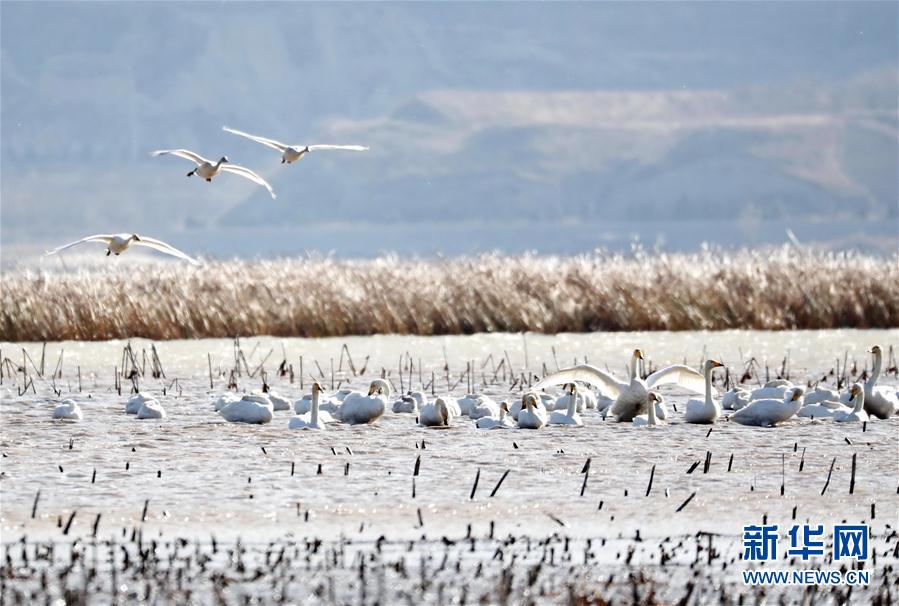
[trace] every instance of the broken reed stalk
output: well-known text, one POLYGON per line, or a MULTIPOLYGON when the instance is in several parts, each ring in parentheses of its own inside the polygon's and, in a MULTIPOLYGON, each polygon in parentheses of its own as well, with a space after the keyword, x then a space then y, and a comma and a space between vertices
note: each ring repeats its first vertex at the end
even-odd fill
POLYGON ((831 464, 828 474, 826 482, 821 492, 821 496, 824 495, 829 485, 836 460, 836 457, 834 457, 831 464))
POLYGON ((648 483, 645 494, 645 497, 648 497, 652 489, 653 482, 654 478, 654 474, 656 467, 654 463, 651 469, 650 477, 648 483))
POLYGON ((850 485, 849 490, 849 494, 854 494, 855 483, 856 469, 857 457, 857 453, 853 453, 852 457, 851 474, 850 485))
POLYGON ((471 490, 469 500, 473 500, 476 492, 479 481, 480 475, 480 468, 477 469, 477 470, 475 479, 471 490))
POLYGON ((494 497, 497 492, 510 472, 508 468, 503 474, 491 492, 489 496, 490 498, 494 497))

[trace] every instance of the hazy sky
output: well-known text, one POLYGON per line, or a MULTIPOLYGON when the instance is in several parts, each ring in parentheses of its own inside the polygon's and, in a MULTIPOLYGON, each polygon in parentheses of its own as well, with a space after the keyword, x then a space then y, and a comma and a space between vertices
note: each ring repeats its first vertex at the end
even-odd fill
POLYGON ((186 248, 217 255, 292 254, 310 248, 352 255, 391 250, 423 254, 507 248, 567 252, 621 244, 634 234, 678 248, 690 248, 703 239, 734 245, 767 242, 766 221, 794 223, 801 236, 840 246, 893 247, 897 227, 897 4, 892 2, 644 3, 68 3, 0 2, 2 29, 0 236, 6 245, 107 231, 145 231, 173 239, 186 248), (259 188, 226 174, 209 184, 186 179, 187 161, 148 157, 151 149, 181 147, 250 166, 270 180, 280 196, 275 203, 259 188), (270 150, 220 131, 226 125, 290 142, 361 143, 373 147, 367 154, 321 153, 285 168, 270 150), (524 247, 544 224, 590 224, 562 245, 549 238, 524 247), (264 234, 258 247, 234 237, 239 229, 264 234), (386 237, 366 239, 373 225, 386 237), (718 220, 716 229, 695 222, 718 220), (427 225, 427 239, 415 225, 427 225))

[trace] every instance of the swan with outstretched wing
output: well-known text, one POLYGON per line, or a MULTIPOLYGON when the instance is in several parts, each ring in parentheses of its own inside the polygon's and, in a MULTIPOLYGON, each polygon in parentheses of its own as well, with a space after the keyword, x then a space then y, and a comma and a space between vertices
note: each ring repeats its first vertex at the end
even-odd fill
POLYGON ((99 234, 86 237, 45 252, 45 255, 53 255, 72 247, 89 242, 97 242, 105 244, 107 257, 111 254, 118 256, 133 245, 148 247, 164 253, 187 261, 198 266, 198 261, 172 246, 160 240, 136 234, 123 233, 107 235, 99 234))
MULTIPOLYGON (((705 389, 705 380, 702 374, 684 365, 674 365, 663 368, 651 374, 644 380, 636 376, 636 362, 643 358, 641 350, 635 349, 628 367, 629 380, 625 381, 592 365, 585 364, 562 370, 548 376, 534 387, 539 390, 546 387, 579 381, 586 383, 598 389, 602 397, 613 398, 615 401, 610 408, 610 412, 620 422, 630 422, 638 415, 646 412, 651 390, 662 385, 676 385, 695 393, 703 393, 705 389)), ((667 418, 667 412, 661 401, 654 404, 658 417, 663 420, 667 418)))
POLYGON ((230 163, 226 155, 214 162, 186 149, 172 149, 170 150, 157 150, 152 152, 152 156, 171 155, 192 161, 197 165, 191 171, 187 173, 187 177, 197 175, 209 182, 216 176, 224 172, 238 175, 266 188, 274 200, 277 196, 268 182, 252 170, 242 166, 230 163))
POLYGON ((335 145, 329 144, 307 145, 298 145, 282 143, 276 140, 251 134, 224 126, 222 127, 225 131, 248 139, 276 150, 281 153, 281 163, 290 164, 299 160, 309 152, 323 150, 353 151, 357 152, 368 151, 369 147, 358 145, 335 145))

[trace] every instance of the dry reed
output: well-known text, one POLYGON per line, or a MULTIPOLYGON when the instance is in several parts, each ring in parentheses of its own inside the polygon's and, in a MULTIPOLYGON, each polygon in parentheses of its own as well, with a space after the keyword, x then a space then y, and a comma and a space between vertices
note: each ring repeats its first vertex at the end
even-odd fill
POLYGON ((506 256, 492 255, 450 260, 403 260, 393 257, 361 261, 324 258, 214 262, 195 268, 171 263, 82 270, 76 272, 16 270, 3 275, 0 341, 93 340, 133 337, 164 339, 260 335, 313 337, 394 333, 430 335, 504 331, 567 332, 644 330, 877 328, 899 326, 899 256, 881 258, 859 254, 814 252, 785 247, 776 250, 679 254, 588 255, 575 257, 506 256))

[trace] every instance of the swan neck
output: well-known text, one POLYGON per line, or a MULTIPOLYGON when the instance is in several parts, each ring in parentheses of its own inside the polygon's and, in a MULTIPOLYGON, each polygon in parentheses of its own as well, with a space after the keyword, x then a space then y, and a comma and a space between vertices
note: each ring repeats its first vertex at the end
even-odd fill
POLYGON ((318 424, 319 408, 319 393, 318 389, 313 389, 312 397, 311 412, 311 424, 314 426, 318 424))
POLYGON ((866 387, 870 390, 874 387, 880 375, 882 367, 882 352, 879 350, 874 353, 874 366, 871 374, 869 378, 866 382, 866 387))
POLYGON ((853 411, 853 413, 860 413, 864 407, 865 395, 864 390, 859 390, 856 396, 853 411))
POLYGON ((576 393, 572 393, 568 395, 570 399, 567 408, 567 415, 569 418, 573 418, 576 412, 577 397, 576 393))
POLYGON ((632 381, 636 376, 636 372, 637 356, 633 355, 631 358, 629 369, 629 380, 632 381))
POLYGON ((648 403, 648 425, 656 425, 657 421, 656 417, 655 404, 651 399, 648 403))
POLYGON ((712 367, 707 364, 704 370, 705 388, 705 402, 707 406, 714 406, 712 395, 712 380, 711 382, 712 367))

